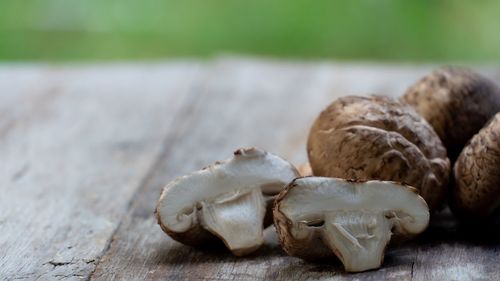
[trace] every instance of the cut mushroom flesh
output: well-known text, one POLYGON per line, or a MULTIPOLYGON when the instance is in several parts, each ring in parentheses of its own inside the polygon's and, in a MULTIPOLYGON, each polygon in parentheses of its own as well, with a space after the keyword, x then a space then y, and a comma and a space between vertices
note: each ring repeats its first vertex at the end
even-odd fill
POLYGON ((264 219, 266 215, 266 207, 273 201, 275 196, 293 179, 298 176, 297 170, 288 162, 277 156, 256 148, 238 149, 231 160, 219 162, 200 171, 179 178, 167 184, 160 197, 156 210, 157 219, 163 230, 173 238, 185 244, 196 245, 202 244, 214 236, 219 237, 235 255, 245 255, 259 248, 263 241, 264 219))
POLYGON ((413 236, 425 230, 429 221, 429 212, 428 207, 423 198, 419 196, 414 188, 392 182, 382 181, 354 182, 333 178, 311 177, 295 179, 277 198, 274 213, 275 224, 283 247, 289 254, 305 258, 321 258, 335 253, 342 262, 346 270, 352 272, 363 271, 378 268, 383 261, 384 251, 392 235, 413 236), (325 251, 324 246, 328 247, 331 251, 325 251))

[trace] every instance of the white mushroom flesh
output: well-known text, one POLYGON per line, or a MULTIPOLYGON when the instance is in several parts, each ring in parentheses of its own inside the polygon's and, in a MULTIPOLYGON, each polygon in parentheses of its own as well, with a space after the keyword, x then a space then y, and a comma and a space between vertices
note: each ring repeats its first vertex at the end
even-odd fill
POLYGON ((258 248, 262 243, 263 222, 266 211, 266 204, 270 203, 269 197, 274 197, 293 179, 299 175, 296 169, 288 162, 277 156, 256 148, 238 149, 232 159, 212 165, 202 170, 174 180, 165 187, 160 197, 157 208, 157 214, 160 224, 170 232, 181 233, 186 232, 199 224, 205 229, 221 239, 232 252, 237 255, 246 254, 258 248))
MULTIPOLYGON (((296 179, 284 197, 279 199, 275 212, 275 221, 278 228, 287 228, 293 237, 284 238, 289 241, 313 241, 313 236, 318 236, 339 258, 343 263, 347 271, 362 271, 380 267, 383 260, 384 251, 393 233, 410 236, 417 234, 425 230, 429 221, 429 212, 427 204, 416 192, 413 188, 391 182, 381 181, 370 181, 361 183, 332 178, 309 177, 296 179), (283 221, 278 218, 281 213, 292 226, 283 225, 283 221)), ((291 246, 292 251, 295 246, 291 246)))

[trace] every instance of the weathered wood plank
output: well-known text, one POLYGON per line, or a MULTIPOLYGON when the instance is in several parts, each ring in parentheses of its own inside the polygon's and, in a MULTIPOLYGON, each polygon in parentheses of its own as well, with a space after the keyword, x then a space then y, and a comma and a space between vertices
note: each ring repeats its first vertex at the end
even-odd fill
MULTIPOLYGON (((455 222, 445 213, 424 236, 406 246, 389 249, 383 269, 366 273, 345 275, 338 262, 308 263, 285 255, 280 249, 272 229, 266 230, 266 245, 254 255, 237 259, 221 248, 199 250, 184 246, 165 236, 153 220, 152 211, 161 187, 169 180, 219 159, 228 157, 236 147, 256 145, 284 156, 298 164, 306 160, 304 145, 308 128, 316 114, 330 101, 340 95, 374 93, 398 95, 410 84, 431 68, 426 67, 267 62, 240 59, 219 61, 207 71, 201 71, 197 65, 184 63, 150 66, 133 65, 78 67, 54 67, 0 66, 0 253, 0 279, 13 280, 87 279, 103 252, 107 253, 93 275, 95 280, 190 279, 213 280, 313 280, 322 279, 345 280, 424 280, 499 279, 499 234, 493 231, 487 238, 458 231, 455 222), (120 220, 121 226, 111 240, 120 220)), ((499 72, 492 68, 482 71, 500 82, 499 72)))
POLYGON ((158 155, 162 142, 173 125, 173 117, 192 96, 191 86, 200 74, 200 67, 194 63, 174 63, 161 65, 124 65, 80 67, 15 66, 3 65, 0 71, 0 280, 43 280, 88 278, 127 209, 132 196, 158 155))
POLYGON ((45 108, 48 103, 61 93, 58 88, 57 75, 53 69, 45 67, 42 72, 40 68, 16 66, 0 66, 0 137, 5 136, 14 126, 19 126, 19 122, 28 122, 32 119, 37 118, 39 114, 43 114, 45 108))
MULTIPOLYGON (((454 280, 487 277, 499 277, 498 254, 500 247, 498 239, 492 239, 487 246, 480 243, 469 243, 456 234, 456 225, 448 213, 444 213, 426 235, 408 245, 392 248, 387 253, 384 267, 380 270, 356 274, 344 274, 339 262, 308 263, 296 258, 286 256, 279 247, 272 229, 266 230, 266 245, 252 256, 240 258, 234 257, 223 248, 195 249, 180 244, 167 237, 156 224, 152 214, 156 200, 163 185, 175 177, 200 168, 216 160, 230 156, 231 151, 238 147, 256 145, 285 157, 298 165, 306 160, 305 145, 308 128, 317 114, 329 102, 340 95, 376 93, 398 96, 413 82, 428 71, 430 67, 398 67, 367 65, 296 64, 233 60, 222 60, 212 66, 207 77, 198 87, 202 98, 183 112, 175 123, 180 130, 168 138, 161 156, 137 194, 130 210, 113 239, 110 248, 91 278, 97 280, 317 280, 437 280, 441 279, 454 280)), ((485 72, 490 76, 496 78, 500 77, 497 72, 485 72)))

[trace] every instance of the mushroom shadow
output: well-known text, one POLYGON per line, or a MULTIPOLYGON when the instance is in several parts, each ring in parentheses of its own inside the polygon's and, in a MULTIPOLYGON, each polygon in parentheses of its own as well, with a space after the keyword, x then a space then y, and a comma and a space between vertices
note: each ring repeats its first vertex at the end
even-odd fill
POLYGON ((491 221, 473 222, 460 222, 452 213, 449 208, 447 208, 439 213, 433 215, 428 229, 420 236, 415 239, 416 244, 421 245, 441 243, 456 243, 473 246, 500 246, 500 225, 498 221, 490 220, 491 221))
MULTIPOLYGON (((308 261, 288 256, 281 248, 277 240, 274 228, 270 227, 265 230, 265 244, 252 254, 240 257, 234 256, 219 239, 200 247, 191 247, 170 240, 158 245, 158 255, 151 262, 162 265, 180 266, 189 264, 193 266, 220 263, 265 263, 274 259, 279 266, 269 266, 269 275, 283 277, 294 276, 294 272, 302 276, 315 276, 320 273, 344 274, 343 266, 339 259, 334 256, 327 259, 308 261)), ((389 244, 382 269, 411 266, 417 250, 424 250, 446 244, 486 248, 491 249, 500 248, 500 227, 496 224, 489 224, 481 226, 461 223, 455 218, 449 209, 445 210, 432 216, 431 223, 427 231, 413 240, 400 244, 389 244)))
POLYGON ((158 250, 160 253, 154 262, 158 264, 168 264, 172 265, 187 264, 218 263, 235 263, 252 261, 256 262, 268 260, 268 259, 278 257, 287 257, 287 255, 281 248, 278 243, 274 227, 269 227, 264 232, 265 243, 257 250, 249 255, 241 256, 235 256, 227 248, 222 241, 218 239, 214 239, 209 243, 202 246, 195 247, 184 245, 180 243, 171 241, 168 243, 163 243, 158 250))

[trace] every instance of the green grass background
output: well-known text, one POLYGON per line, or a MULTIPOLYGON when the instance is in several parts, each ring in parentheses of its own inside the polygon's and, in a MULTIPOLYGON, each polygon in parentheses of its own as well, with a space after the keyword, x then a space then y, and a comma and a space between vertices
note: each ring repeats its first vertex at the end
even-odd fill
POLYGON ((94 60, 145 59, 179 57, 210 57, 222 53, 233 53, 292 58, 328 58, 346 60, 433 61, 448 61, 496 63, 500 61, 500 1, 441 1, 419 0, 412 1, 374 0, 317 1, 285 0, 232 0, 172 0, 168 1, 146 0, 0 0, 0 60, 94 60))

